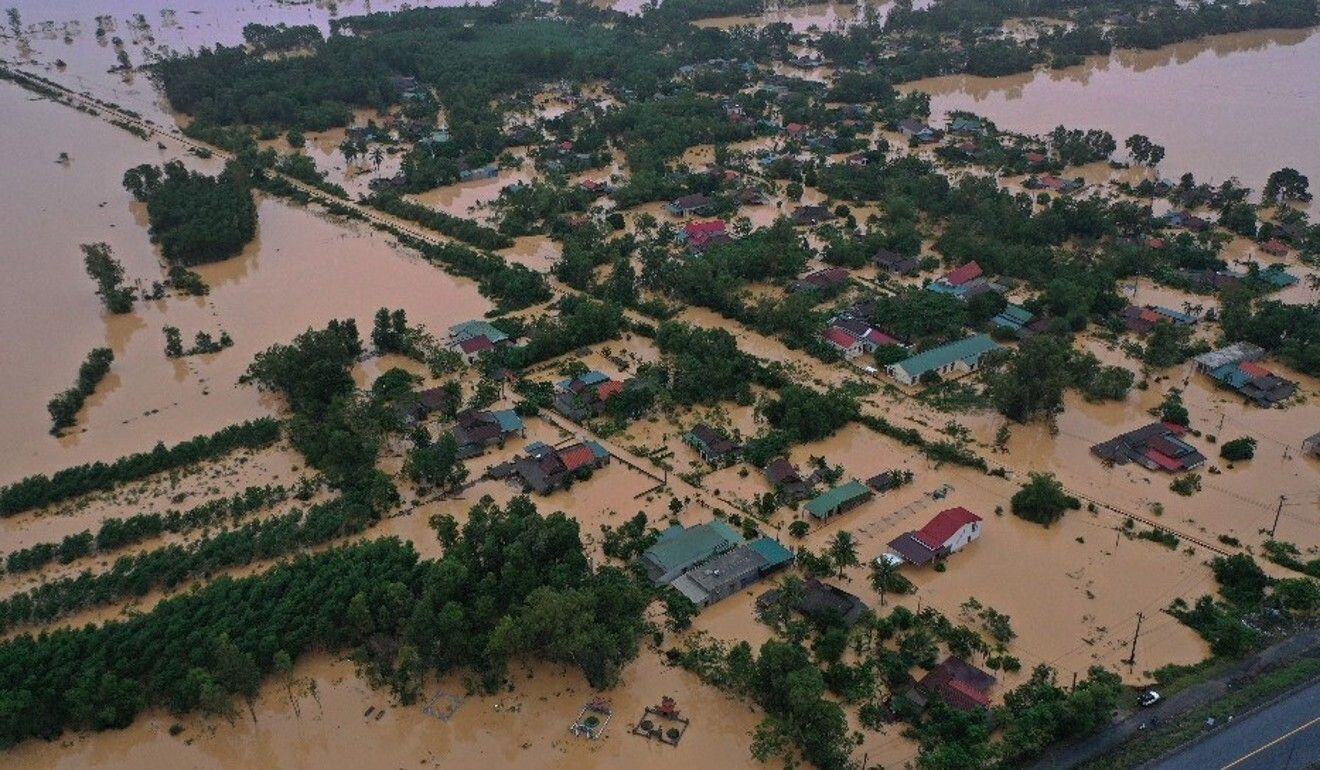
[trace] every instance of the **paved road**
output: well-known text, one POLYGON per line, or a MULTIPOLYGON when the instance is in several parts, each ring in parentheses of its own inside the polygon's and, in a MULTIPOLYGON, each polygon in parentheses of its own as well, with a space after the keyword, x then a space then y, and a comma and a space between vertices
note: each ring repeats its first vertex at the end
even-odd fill
MULTIPOLYGON (((1230 691, 1230 684, 1235 680, 1245 681, 1267 669, 1304 657, 1314 656, 1320 648, 1320 630, 1308 629, 1251 656, 1217 678, 1193 686, 1168 698, 1154 709, 1136 709, 1104 731, 1080 741, 1056 747, 1031 766, 1031 770, 1057 770, 1079 766, 1112 750, 1139 733, 1140 726, 1152 717, 1157 717, 1166 722, 1187 711, 1213 702, 1230 691)), ((1219 766, 1201 765, 1195 770, 1218 770, 1219 766)))
POLYGON ((1301 770, 1320 762, 1320 680, 1254 714, 1235 721, 1156 766, 1156 770, 1301 770))

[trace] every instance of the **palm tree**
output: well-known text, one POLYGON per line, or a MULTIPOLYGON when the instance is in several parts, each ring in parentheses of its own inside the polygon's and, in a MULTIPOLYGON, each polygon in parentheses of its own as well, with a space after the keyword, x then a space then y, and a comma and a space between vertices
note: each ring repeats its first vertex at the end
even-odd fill
POLYGON ((354 161, 357 157, 359 153, 356 143, 350 140, 346 140, 338 147, 345 158, 347 165, 351 166, 354 161))
POLYGON ((849 567, 859 566, 856 540, 849 531, 841 531, 829 540, 827 553, 838 571, 839 579, 844 579, 844 570, 849 567))
POLYGON ((378 146, 371 151, 371 157, 375 168, 378 172, 383 160, 383 150, 378 146))
POLYGON ((886 592, 892 581, 899 571, 899 564, 882 557, 872 563, 871 568, 870 580, 872 587, 880 594, 880 602, 882 606, 886 603, 886 592))

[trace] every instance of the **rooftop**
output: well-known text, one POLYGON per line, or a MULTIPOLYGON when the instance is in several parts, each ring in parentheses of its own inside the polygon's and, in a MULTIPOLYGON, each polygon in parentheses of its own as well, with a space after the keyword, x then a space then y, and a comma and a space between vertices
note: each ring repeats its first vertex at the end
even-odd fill
POLYGON ((981 334, 931 349, 899 362, 895 366, 902 368, 909 376, 916 378, 929 371, 935 370, 958 360, 975 359, 1000 347, 987 335, 981 334))
POLYGON ((853 480, 845 484, 831 489, 821 494, 806 504, 807 511, 818 518, 824 518, 841 505, 845 504, 860 497, 868 497, 872 494, 869 488, 857 480, 853 480))

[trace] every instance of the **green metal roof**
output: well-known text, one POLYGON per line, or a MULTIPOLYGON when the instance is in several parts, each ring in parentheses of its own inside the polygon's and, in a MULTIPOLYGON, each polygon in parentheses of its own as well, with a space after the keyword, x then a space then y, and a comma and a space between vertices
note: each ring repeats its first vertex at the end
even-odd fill
POLYGON ((763 537, 749 543, 747 547, 758 554, 765 560, 766 564, 762 567, 762 571, 768 571, 792 562, 794 558, 792 552, 778 542, 770 538, 763 537))
POLYGON ((854 480, 823 493, 807 503, 806 507, 809 513, 818 518, 825 518, 840 505, 860 497, 869 496, 870 490, 858 480, 854 480))
POLYGON ((934 370, 959 360, 974 359, 1000 347, 987 335, 981 334, 925 351, 895 364, 895 366, 903 369, 912 378, 917 378, 926 372, 934 370))
POLYGON ((742 537, 726 523, 718 519, 711 522, 686 528, 676 525, 661 533, 660 538, 644 553, 647 559, 667 572, 694 564, 712 555, 742 542, 742 537))
POLYGON ((485 336, 493 343, 498 343, 508 339, 508 335, 493 325, 486 321, 478 319, 463 322, 450 327, 451 334, 460 339, 485 336))

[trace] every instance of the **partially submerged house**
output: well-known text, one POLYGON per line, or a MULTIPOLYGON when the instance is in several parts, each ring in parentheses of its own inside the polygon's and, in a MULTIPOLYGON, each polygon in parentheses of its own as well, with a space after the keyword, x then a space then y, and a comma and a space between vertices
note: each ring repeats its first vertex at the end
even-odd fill
POLYGON ((604 413, 608 400, 623 390, 624 383, 613 380, 608 376, 598 371, 593 370, 560 382, 556 387, 556 394, 552 403, 553 408, 562 415, 576 422, 580 422, 597 417, 604 413))
POLYGON ((938 698, 951 708, 966 711, 989 708, 990 702, 988 694, 997 681, 994 676, 955 656, 950 656, 922 678, 916 685, 916 692, 925 698, 938 698))
MULTIPOLYGON (((803 590, 800 604, 795 609, 813 621, 821 625, 840 623, 847 626, 853 626, 865 616, 870 609, 860 598, 833 585, 822 582, 815 578, 809 578, 802 583, 803 590)), ((783 592, 778 589, 771 589, 757 598, 756 603, 758 610, 764 611, 784 600, 783 592)))
POLYGON ((921 529, 908 532, 893 540, 888 544, 892 551, 908 563, 918 567, 922 567, 945 558, 962 549, 980 537, 982 530, 982 518, 963 507, 957 507, 942 511, 934 517, 921 529))
POLYGON ((1199 320, 1194 316, 1164 307, 1151 305, 1143 307, 1130 305, 1119 311, 1119 316, 1127 330, 1140 334, 1148 333, 1154 328, 1155 324, 1163 322, 1184 325, 1194 325, 1199 320))
POLYGON ((1262 407, 1270 407, 1282 402, 1294 395, 1297 389, 1297 383, 1277 376, 1258 362, 1266 355, 1264 350, 1250 343, 1238 342, 1233 345, 1198 356, 1194 359, 1196 370, 1207 375, 1222 387, 1235 391, 1262 407))
POLYGON ((914 139, 921 143, 930 143, 938 140, 938 134, 935 129, 920 121, 915 119, 910 118, 899 122, 898 127, 899 132, 908 139, 914 139))
POLYGON ((833 219, 834 215, 826 206, 820 205, 797 206, 793 211, 791 216, 793 224, 799 226, 813 226, 833 219))
POLYGON ((642 554, 639 561, 649 579, 658 585, 667 585, 689 569, 744 542, 742 536, 722 520, 716 519, 708 523, 686 527, 675 525, 661 532, 655 543, 642 554))
POLYGON ((450 347, 460 353, 468 363, 472 363, 483 353, 501 346, 512 345, 512 340, 508 335, 487 321, 477 319, 460 323, 450 327, 450 347))
POLYGON ((865 353, 875 353, 880 347, 891 346, 901 346, 901 342, 893 337, 875 328, 856 314, 848 312, 835 316, 823 336, 825 342, 841 352, 848 360, 865 353))
POLYGON ((667 206, 669 213, 675 216, 690 216, 705 213, 713 204, 712 199, 705 195, 697 193, 680 197, 671 202, 667 206))
POLYGON ((759 581, 768 575, 791 564, 794 558, 789 550, 773 539, 762 537, 735 547, 687 570, 669 584, 699 607, 707 607, 759 581))
POLYGON ((905 256, 893 251, 881 248, 873 258, 873 262, 880 271, 893 275, 902 276, 916 274, 920 268, 919 260, 914 257, 905 256))
POLYGON ((1308 437, 1302 441, 1302 451, 1303 455, 1320 458, 1320 431, 1308 437))
POLYGON ((1149 470, 1162 470, 1176 473, 1192 470, 1204 464, 1208 458, 1182 439, 1189 429, 1183 426, 1164 422, 1156 422, 1091 447, 1091 452, 1103 460, 1119 465, 1136 462, 1149 470))
POLYGON ((490 411, 467 410, 458 414, 453 434, 458 444, 460 457, 467 458, 483 454, 487 448, 501 444, 510 436, 525 435, 525 427, 521 419, 513 409, 490 411))
POLYGON ((555 490, 569 486, 574 480, 608 464, 610 458, 608 452, 597 442, 587 441, 556 449, 540 442, 535 442, 526 447, 527 454, 491 468, 487 473, 491 478, 506 479, 516 477, 522 481, 524 488, 542 494, 547 494, 555 490))
POLYGON ((704 423, 699 423, 683 436, 684 442, 695 448, 706 462, 712 465, 722 465, 726 464, 735 458, 741 450, 740 446, 716 429, 704 423))
POLYGON ((907 385, 917 384, 925 376, 932 374, 944 377, 964 375, 978 370, 985 355, 1001 347, 987 335, 981 334, 931 349, 885 367, 888 374, 900 383, 907 385))
POLYGON ((816 518, 823 521, 859 506, 871 499, 874 493, 866 486, 856 479, 845 484, 829 490, 817 496, 806 504, 807 512, 816 518))
POLYGON ((811 487, 800 475, 798 471, 787 458, 779 457, 769 462, 764 470, 770 484, 780 493, 791 499, 800 500, 811 496, 811 487))
POLYGON ((792 285, 792 292, 809 292, 816 291, 825 292, 838 290, 848 285, 850 274, 845 268, 837 267, 832 267, 807 274, 792 285))
POLYGON ((1007 329, 1014 332, 1022 332, 1035 318, 1034 314, 1019 306, 1010 304, 1002 311, 991 319, 991 323, 998 327, 1007 329))
POLYGON ((434 387, 417 392, 417 406, 421 419, 435 413, 450 414, 457 408, 458 404, 453 397, 451 391, 443 387, 434 387))
POLYGON ((721 219, 699 222, 689 222, 676 236, 676 240, 680 243, 686 245, 691 252, 700 253, 712 246, 732 242, 732 237, 727 230, 727 224, 721 219))

